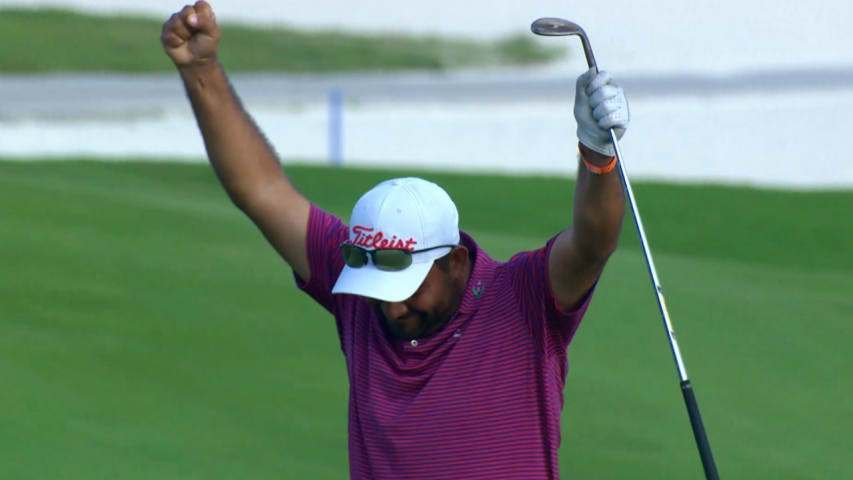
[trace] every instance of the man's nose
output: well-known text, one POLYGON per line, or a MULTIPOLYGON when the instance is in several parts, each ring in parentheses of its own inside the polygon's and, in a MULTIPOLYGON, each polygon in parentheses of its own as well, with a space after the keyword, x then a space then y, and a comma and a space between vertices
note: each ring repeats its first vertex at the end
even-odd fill
POLYGON ((383 302, 382 306, 385 316, 390 320, 395 320, 400 318, 406 315, 409 311, 408 306, 403 302, 383 302))

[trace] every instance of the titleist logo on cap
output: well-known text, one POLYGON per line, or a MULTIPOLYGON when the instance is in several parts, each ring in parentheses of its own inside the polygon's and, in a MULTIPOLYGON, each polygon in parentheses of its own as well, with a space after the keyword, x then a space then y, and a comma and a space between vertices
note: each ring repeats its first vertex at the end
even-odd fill
POLYGON ((351 242, 352 244, 366 248, 379 249, 405 249, 411 251, 415 250, 414 246, 418 243, 414 238, 409 237, 408 241, 393 235, 389 238, 381 231, 374 233, 374 229, 370 227, 359 225, 352 226, 352 233, 354 237, 351 242))

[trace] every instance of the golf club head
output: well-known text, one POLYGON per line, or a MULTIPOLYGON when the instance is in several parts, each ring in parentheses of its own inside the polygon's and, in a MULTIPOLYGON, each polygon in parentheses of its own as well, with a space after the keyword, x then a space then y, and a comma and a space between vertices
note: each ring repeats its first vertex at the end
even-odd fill
POLYGON ((531 25, 532 32, 538 35, 549 36, 585 35, 583 29, 578 25, 570 21, 563 19, 550 17, 536 19, 531 25))
POLYGON ((552 17, 545 17, 535 20, 531 25, 531 31, 535 34, 543 36, 564 36, 577 35, 581 39, 585 55, 589 66, 597 69, 597 65, 588 39, 584 30, 577 24, 568 20, 552 17))

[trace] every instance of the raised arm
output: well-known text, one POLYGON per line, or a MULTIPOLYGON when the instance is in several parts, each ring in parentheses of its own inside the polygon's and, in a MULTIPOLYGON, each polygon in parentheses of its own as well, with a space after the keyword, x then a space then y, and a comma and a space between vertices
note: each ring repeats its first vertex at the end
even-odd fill
POLYGON ((614 161, 614 152, 608 129, 614 128, 619 139, 624 133, 629 121, 628 106, 621 88, 611 84, 611 77, 607 72, 596 73, 592 69, 579 77, 576 86, 575 115, 578 125, 580 159, 574 198, 573 226, 560 234, 552 248, 549 260, 549 277, 558 303, 562 310, 567 311, 575 307, 598 279, 608 258, 616 248, 624 214, 623 188, 614 161))
POLYGON ((164 24, 161 39, 164 49, 175 64, 182 79, 204 141, 210 162, 223 186, 234 203, 252 219, 275 249, 303 279, 308 279, 310 272, 305 244, 310 204, 291 184, 283 172, 274 150, 243 107, 217 58, 217 48, 221 35, 213 10, 207 2, 200 1, 177 12, 164 24))

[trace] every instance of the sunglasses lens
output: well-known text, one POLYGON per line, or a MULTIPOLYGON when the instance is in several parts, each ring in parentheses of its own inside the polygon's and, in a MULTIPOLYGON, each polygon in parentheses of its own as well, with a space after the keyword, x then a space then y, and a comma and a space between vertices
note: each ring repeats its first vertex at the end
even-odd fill
POLYGON ((367 262, 367 255, 366 251, 356 246, 349 244, 343 244, 340 248, 344 260, 347 265, 354 268, 358 268, 364 266, 367 262))
POLYGON ((412 261, 411 253, 407 250, 393 249, 382 249, 369 251, 357 246, 346 243, 340 246, 342 256, 345 262, 349 267, 356 268, 362 267, 368 263, 368 255, 372 256, 373 262, 378 269, 389 271, 397 271, 402 270, 411 265, 412 261))
POLYGON ((412 261, 411 253, 407 250, 389 249, 383 249, 373 251, 373 259, 377 268, 381 270, 395 271, 402 270, 411 265, 412 261))

